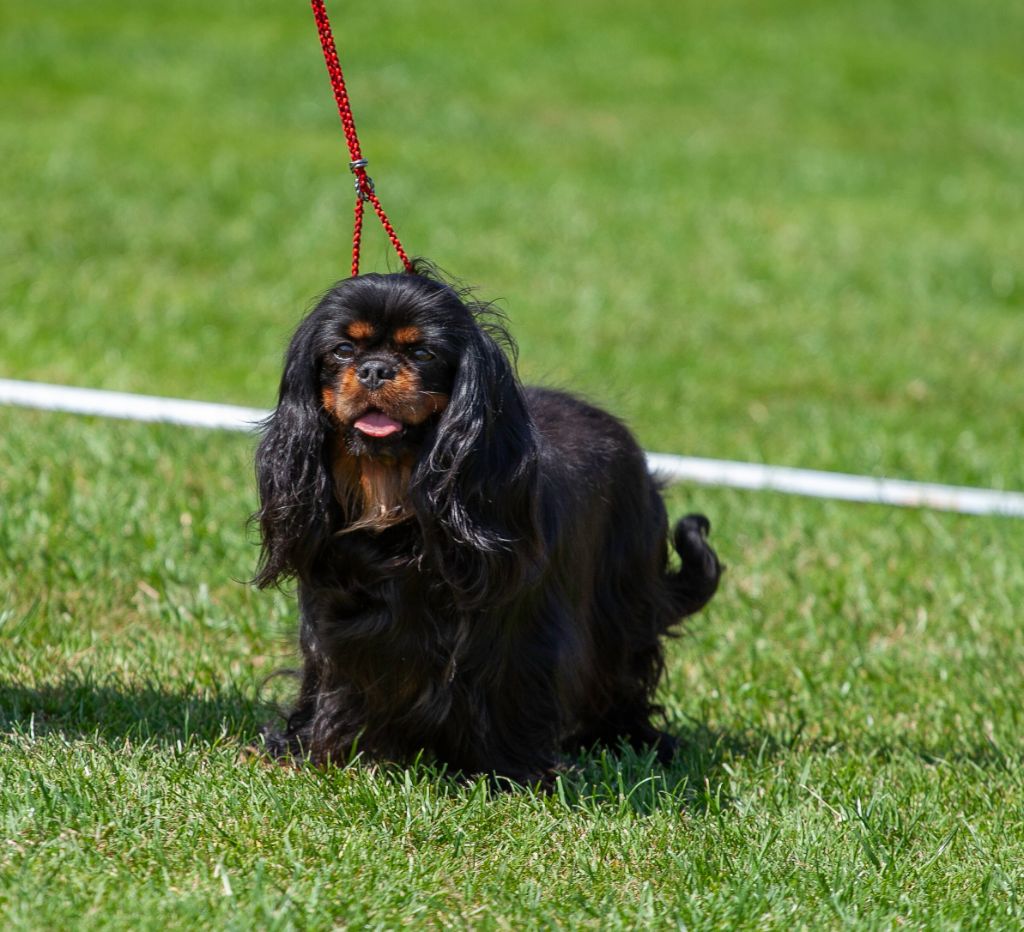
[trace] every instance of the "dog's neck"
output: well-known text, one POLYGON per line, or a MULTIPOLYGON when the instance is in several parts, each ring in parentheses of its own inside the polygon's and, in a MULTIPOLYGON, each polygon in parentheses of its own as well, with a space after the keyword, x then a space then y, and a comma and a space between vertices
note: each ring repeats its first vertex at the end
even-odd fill
POLYGON ((408 492, 415 458, 411 452, 394 457, 354 456, 345 449, 343 442, 338 442, 333 462, 334 493, 346 516, 346 525, 342 533, 363 529, 380 531, 411 518, 412 514, 408 499, 408 492))

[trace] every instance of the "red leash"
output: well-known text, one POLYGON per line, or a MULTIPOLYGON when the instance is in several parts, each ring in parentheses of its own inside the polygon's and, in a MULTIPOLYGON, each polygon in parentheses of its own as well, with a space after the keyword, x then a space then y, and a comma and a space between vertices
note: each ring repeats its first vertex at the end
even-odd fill
POLYGON ((365 201, 371 203, 406 270, 412 272, 414 268, 385 212, 375 191, 373 182, 366 171, 368 160, 362 156, 342 71, 329 21, 323 0, 311 0, 312 7, 326 64, 350 154, 349 168, 355 176, 354 188, 356 193, 352 259, 352 276, 359 275, 360 246, 365 201))

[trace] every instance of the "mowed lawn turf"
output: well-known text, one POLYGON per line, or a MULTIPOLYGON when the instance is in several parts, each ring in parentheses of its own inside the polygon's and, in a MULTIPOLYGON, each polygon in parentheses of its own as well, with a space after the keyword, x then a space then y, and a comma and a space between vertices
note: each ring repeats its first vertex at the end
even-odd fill
MULTIPOLYGON (((712 606, 672 645, 661 698, 683 749, 669 769, 623 750, 580 756, 551 797, 454 781, 429 766, 290 771, 242 754, 292 686, 270 673, 293 664, 294 598, 247 587, 257 554, 245 520, 254 507, 251 437, 0 408, 0 925, 6 928, 650 927, 655 928, 1024 928, 1024 712, 1024 523, 683 486, 666 494, 671 515, 704 510, 729 571, 712 606)), ((369 169, 405 243, 500 301, 520 342, 523 378, 576 389, 627 419, 647 449, 1009 489, 1024 489, 1024 57, 1024 8, 1010 0, 841 4, 770 2, 432 4, 330 5, 369 169)), ((0 376, 270 406, 287 335, 316 295, 348 270, 351 181, 310 13, 303 4, 67 3, 0 7, 0 376)), ((381 232, 368 222, 365 268, 398 267, 381 232)))

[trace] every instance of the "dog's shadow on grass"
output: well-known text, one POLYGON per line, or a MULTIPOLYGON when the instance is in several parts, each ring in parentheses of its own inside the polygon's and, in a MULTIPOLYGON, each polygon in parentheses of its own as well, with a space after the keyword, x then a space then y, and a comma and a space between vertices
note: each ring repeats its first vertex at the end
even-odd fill
MULTIPOLYGON (((607 811, 609 807, 643 816, 669 810, 715 815, 733 808, 736 802, 729 791, 734 765, 753 765, 754 770, 843 753, 873 761, 905 756, 928 766, 949 765, 980 770, 1017 771, 1024 756, 1011 754, 989 740, 934 746, 897 738, 866 735, 850 740, 805 736, 802 723, 773 732, 752 728, 735 732, 719 729, 704 721, 692 720, 687 725, 669 727, 679 746, 671 762, 660 764, 653 750, 639 753, 625 746, 614 749, 592 749, 575 760, 557 780, 554 791, 569 808, 607 811)), ((801 782, 794 774, 793 783, 801 782)))
MULTIPOLYGON (((117 677, 95 677, 86 673, 30 684, 0 680, 0 742, 59 735, 68 740, 92 739, 110 743, 148 743, 158 748, 226 742, 240 748, 257 746, 261 728, 280 714, 261 688, 246 691, 235 685, 202 688, 185 686, 169 687, 154 680, 130 681, 117 677)), ((572 808, 624 807, 638 813, 650 813, 667 805, 713 811, 730 805, 722 790, 722 766, 732 755, 755 753, 748 741, 714 731, 699 723, 673 730, 680 746, 671 763, 659 765, 654 752, 636 752, 627 747, 592 749, 569 760, 549 792, 572 808)), ((466 782, 428 764, 414 766, 421 778, 447 784, 448 791, 458 793, 466 782)), ((405 772, 394 765, 379 769, 381 774, 405 772)))
POLYGON ((655 750, 637 751, 625 745, 614 748, 597 747, 580 754, 557 780, 554 789, 555 795, 569 807, 586 809, 611 807, 644 816, 668 808, 714 813, 729 808, 732 802, 725 789, 726 768, 729 759, 739 756, 765 759, 785 752, 782 741, 770 739, 758 740, 748 735, 734 735, 717 730, 702 722, 693 722, 683 727, 673 727, 670 734, 679 743, 671 762, 660 763, 655 750))
POLYGON ((258 695, 246 693, 232 685, 208 689, 190 687, 168 688, 155 682, 127 682, 113 677, 100 680, 87 675, 67 675, 58 680, 31 685, 0 681, 0 742, 21 735, 42 736, 56 733, 69 739, 94 738, 109 742, 123 741, 148 742, 161 746, 195 741, 209 743, 225 738, 255 734, 271 712, 258 695))
MULTIPOLYGON (((158 748, 225 743, 240 748, 257 746, 260 730, 280 713, 259 686, 247 691, 234 684, 201 689, 185 686, 173 689, 151 681, 129 682, 116 678, 96 679, 88 675, 67 675, 58 680, 31 685, 0 681, 0 743, 58 735, 68 740, 89 739, 111 742, 149 743, 158 748)), ((828 754, 843 750, 844 742, 806 738, 799 727, 774 733, 753 728, 739 732, 718 729, 701 720, 669 728, 679 747, 670 763, 660 764, 653 750, 637 752, 628 747, 590 749, 566 761, 563 770, 543 794, 573 809, 606 813, 610 808, 644 816, 668 810, 715 814, 734 806, 728 790, 730 761, 742 760, 764 767, 789 755, 828 754)), ((864 748, 864 738, 847 748, 854 754, 869 752, 871 757, 909 754, 928 764, 967 764, 981 769, 1010 767, 1009 757, 990 742, 971 747, 936 748, 883 740, 864 748)), ((426 781, 448 793, 462 794, 468 782, 423 762, 412 767, 418 781, 426 781)), ((407 768, 392 765, 373 769, 402 785, 408 778, 407 768)))

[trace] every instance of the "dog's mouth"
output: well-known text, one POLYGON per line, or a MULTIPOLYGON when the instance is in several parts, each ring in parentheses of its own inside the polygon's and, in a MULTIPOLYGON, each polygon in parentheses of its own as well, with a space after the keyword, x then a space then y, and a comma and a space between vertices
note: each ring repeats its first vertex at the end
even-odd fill
POLYGON ((389 437, 399 433, 404 429, 405 424, 388 416, 381 411, 374 409, 370 409, 353 422, 353 428, 365 436, 379 439, 389 437))

